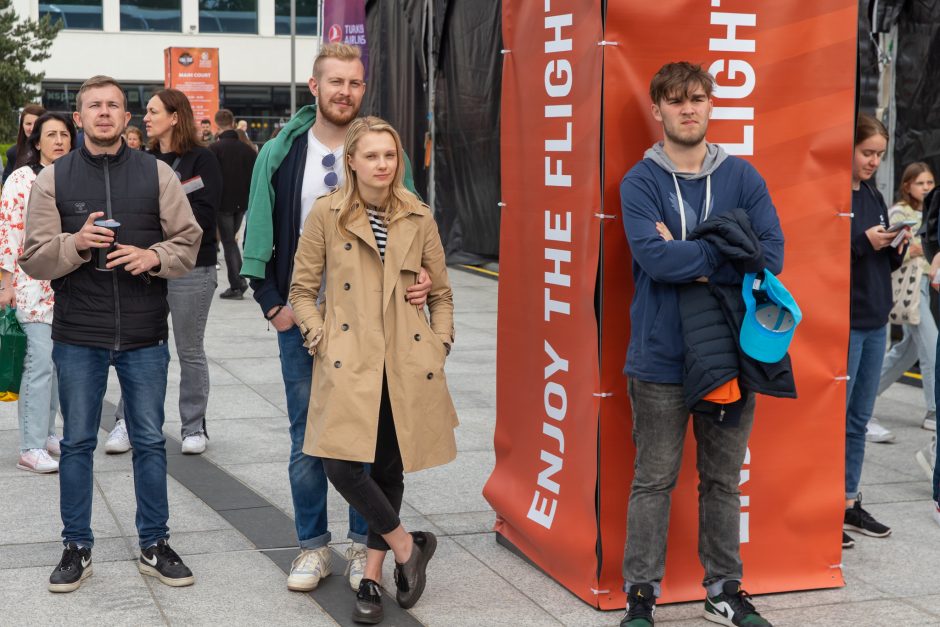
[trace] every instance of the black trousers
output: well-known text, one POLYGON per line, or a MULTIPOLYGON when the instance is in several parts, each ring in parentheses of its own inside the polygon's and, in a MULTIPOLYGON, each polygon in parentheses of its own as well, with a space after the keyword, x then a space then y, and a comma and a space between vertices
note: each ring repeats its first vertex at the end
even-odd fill
POLYGON ((218 212, 217 217, 217 226, 223 250, 229 284, 230 288, 234 290, 245 291, 247 287, 247 281, 239 275, 242 264, 242 258, 235 238, 244 217, 245 212, 231 213, 218 212))
POLYGON ((367 464, 360 462, 323 458, 323 466, 329 480, 350 505, 361 514, 368 524, 367 548, 386 551, 390 548, 381 536, 394 530, 401 524, 399 517, 404 492, 403 465, 388 394, 387 381, 383 374, 383 386, 379 414, 378 434, 374 461, 371 465, 371 472, 366 471, 367 464))

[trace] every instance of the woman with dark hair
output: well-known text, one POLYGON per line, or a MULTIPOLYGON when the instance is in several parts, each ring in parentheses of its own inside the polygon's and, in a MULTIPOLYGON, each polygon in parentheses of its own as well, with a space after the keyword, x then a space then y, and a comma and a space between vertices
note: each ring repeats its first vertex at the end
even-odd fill
MULTIPOLYGON (((144 119, 152 155, 170 165, 179 178, 203 234, 195 266, 187 276, 168 280, 168 299, 177 353, 181 369, 179 408, 181 422, 182 452, 186 454, 201 454, 206 448, 206 414, 210 381, 204 346, 204 335, 210 305, 217 286, 216 253, 216 214, 221 203, 222 185, 221 169, 215 156, 206 148, 202 146, 191 106, 185 94, 175 89, 165 89, 156 93, 148 103, 144 119)), ((131 448, 124 421, 123 401, 118 407, 116 416, 118 420, 106 443, 106 451, 112 453, 125 452, 131 448)))
POLYGON ((17 163, 18 157, 25 160, 25 149, 27 145, 27 139, 31 134, 35 121, 47 111, 39 104, 26 104, 23 109, 20 116, 16 143, 7 150, 6 155, 6 162, 0 183, 5 184, 7 180, 14 170, 26 163, 17 163))
POLYGON ((51 326, 53 313, 53 292, 49 281, 32 279, 19 268, 18 261, 24 250, 26 214, 31 187, 40 171, 71 150, 75 144, 76 132, 70 117, 55 113, 45 113, 36 120, 31 133, 20 154, 27 164, 12 173, 0 194, 0 308, 9 306, 16 308, 16 316, 28 339, 18 406, 20 441, 20 455, 17 465, 19 469, 40 473, 58 472, 58 462, 50 456, 60 452, 59 438, 55 433, 55 421, 58 408, 58 396, 52 354, 51 326))
MULTIPOLYGON (((887 230, 889 225, 888 210, 881 193, 870 183, 887 148, 888 132, 882 123, 868 114, 861 113, 858 118, 855 136, 852 176, 852 190, 850 328, 847 374, 846 438, 845 443, 845 500, 844 528, 874 537, 887 537, 892 529, 878 521, 862 507, 859 486, 865 451, 866 429, 874 408, 886 345, 886 327, 893 300, 890 274, 901 266, 911 235, 909 226, 893 233, 887 230), (891 245, 900 234, 902 240, 895 246, 891 245)), ((843 548, 854 546, 854 540, 843 532, 843 548)))

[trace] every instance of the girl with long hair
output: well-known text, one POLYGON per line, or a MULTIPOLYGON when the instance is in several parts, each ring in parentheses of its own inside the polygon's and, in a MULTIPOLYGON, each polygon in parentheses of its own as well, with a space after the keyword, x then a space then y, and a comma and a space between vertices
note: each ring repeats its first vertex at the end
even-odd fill
POLYGON ((330 482, 368 522, 367 559, 353 614, 355 622, 379 623, 383 615, 379 583, 386 551, 394 552, 397 602, 404 608, 413 607, 425 589, 427 564, 435 552, 436 538, 431 532, 406 532, 399 517, 404 489, 403 473, 445 464, 457 456, 453 430, 458 421, 444 376, 444 362, 453 341, 453 302, 438 228, 428 208, 403 186, 404 155, 398 133, 384 120, 369 116, 351 122, 344 145, 345 179, 341 188, 316 200, 304 225, 296 256, 289 301, 309 352, 316 355, 304 453, 321 459, 330 482), (415 283, 423 265, 433 282, 427 301, 430 317, 406 301, 406 288, 415 283), (325 291, 325 307, 321 312, 316 303, 325 291))
MULTIPOLYGON (((149 100, 144 121, 150 142, 149 152, 175 169, 203 234, 195 265, 192 271, 183 277, 168 280, 168 299, 176 348, 181 370, 179 409, 181 422, 182 452, 186 454, 200 454, 205 450, 207 441, 206 414, 210 384, 208 365, 204 345, 204 335, 209 310, 217 284, 216 255, 216 214, 221 203, 222 185, 221 169, 215 156, 200 143, 199 131, 187 96, 174 88, 159 91, 149 100)), ((117 421, 105 445, 106 451, 112 453, 125 452, 131 448, 124 421, 124 407, 121 401, 116 415, 117 421)))
MULTIPOLYGON (((926 414, 921 422, 923 429, 936 430, 936 410, 934 376, 938 329, 930 307, 930 261, 925 259, 920 237, 913 236, 905 258, 905 263, 918 263, 923 271, 918 288, 920 293, 919 306, 919 324, 902 324, 903 334, 901 341, 893 345, 884 359, 878 390, 879 395, 902 376, 914 364, 919 362, 926 407, 926 414)), ((890 222, 909 221, 917 223, 911 229, 915 234, 921 228, 924 197, 935 187, 934 175, 926 163, 916 162, 907 166, 903 172, 898 202, 890 208, 888 214, 890 222)), ((890 441, 894 439, 893 434, 873 419, 869 423, 867 434, 868 441, 890 441)))
MULTIPOLYGON (((891 529, 878 521, 861 506, 859 483, 864 459, 866 428, 872 414, 881 374, 886 342, 886 327, 892 304, 891 272, 901 266, 911 235, 910 227, 902 229, 903 239, 898 246, 891 246, 898 233, 887 231, 889 225, 888 210, 881 193, 870 183, 887 148, 888 133, 882 122, 862 112, 858 117, 855 136, 852 176, 851 279, 850 337, 848 357, 845 462, 845 500, 844 528, 874 537, 890 536, 891 529)), ((843 532, 843 547, 854 546, 854 540, 843 532)))
POLYGON ((75 147, 76 133, 71 118, 57 113, 45 113, 37 118, 20 154, 26 164, 12 173, 0 194, 0 307, 15 307, 17 319, 27 336, 27 347, 18 404, 20 439, 20 456, 17 463, 19 469, 40 473, 58 472, 58 462, 50 456, 60 453, 59 437, 55 434, 55 421, 58 410, 58 398, 55 371, 52 356, 52 340, 53 292, 50 282, 30 278, 17 264, 24 250, 26 214, 31 188, 39 172, 75 147))
POLYGON ((6 162, 2 176, 2 183, 5 184, 12 172, 25 164, 26 149, 35 121, 47 111, 40 104, 26 104, 20 115, 16 143, 6 151, 6 162))

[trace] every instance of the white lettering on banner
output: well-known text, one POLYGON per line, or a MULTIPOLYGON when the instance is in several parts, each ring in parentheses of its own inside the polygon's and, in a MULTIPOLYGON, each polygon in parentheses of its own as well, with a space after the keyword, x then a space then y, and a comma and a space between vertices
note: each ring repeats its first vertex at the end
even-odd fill
POLYGON ((558 496, 561 486, 553 477, 563 469, 564 433, 558 424, 553 424, 550 420, 560 423, 564 420, 567 410, 567 395, 565 387, 553 378, 560 373, 568 373, 569 367, 568 360, 561 358, 549 342, 545 339, 544 350, 550 361, 544 370, 545 383, 543 402, 546 419, 543 423, 542 433, 550 438, 554 452, 543 449, 540 452, 540 461, 546 464, 538 474, 537 483, 527 517, 547 529, 551 528, 557 507, 558 500, 552 496, 546 496, 545 492, 558 496))
MULTIPOLYGON (((744 510, 750 506, 750 495, 740 494, 741 509, 740 518, 740 543, 744 544, 749 542, 749 511, 744 510)), ((749 482, 750 478, 750 469, 747 467, 751 465, 751 452, 747 447, 743 466, 740 475, 739 487, 743 490, 743 486, 749 482)))
MULTIPOLYGON (((739 58, 716 59, 707 69, 715 79, 715 88, 713 96, 717 100, 743 100, 750 97, 756 85, 756 75, 752 65, 747 60, 739 58)), ((746 38, 750 28, 756 27, 758 16, 754 13, 711 12, 710 25, 719 27, 724 37, 713 37, 709 39, 709 51, 715 52, 755 53, 756 49, 756 39, 746 38)), ((742 124, 740 132, 741 141, 736 143, 722 142, 722 146, 729 155, 750 156, 754 155, 754 124, 742 124)), ((751 121, 755 118, 752 106, 714 106, 711 118, 712 120, 751 121)))
MULTIPOLYGON (((547 31, 543 49, 546 55, 558 55, 573 51, 573 41, 568 33, 573 24, 573 13, 550 15, 551 7, 551 0, 545 0, 545 14, 544 27, 547 31)), ((552 139, 545 138, 545 153, 572 152, 572 106, 568 104, 545 105, 545 120, 565 118, 569 120, 558 125, 552 139), (557 139, 563 135, 565 139, 557 139)), ((569 97, 573 80, 571 60, 562 57, 548 59, 545 67, 544 78, 545 93, 551 98, 558 99, 569 97)), ((545 185, 551 187, 572 187, 571 175, 564 173, 564 160, 547 155, 544 157, 545 171, 545 185)))

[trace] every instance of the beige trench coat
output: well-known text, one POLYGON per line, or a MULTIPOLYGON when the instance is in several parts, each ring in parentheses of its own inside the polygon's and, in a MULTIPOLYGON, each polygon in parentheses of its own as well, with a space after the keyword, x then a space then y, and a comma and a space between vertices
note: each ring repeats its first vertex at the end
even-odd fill
POLYGON ((313 456, 364 462, 374 462, 384 369, 404 470, 410 472, 445 464, 457 457, 454 428, 459 424, 444 374, 445 344, 453 343, 453 301, 439 232, 428 207, 418 203, 389 223, 384 265, 364 211, 347 224, 353 238, 345 239, 337 229, 338 192, 317 199, 304 225, 295 260, 289 299, 308 347, 315 351, 311 396, 303 452, 313 456), (406 303, 405 288, 415 283, 422 266, 428 270, 432 283, 427 304, 430 311, 430 324, 421 310, 406 303), (326 272, 325 308, 317 307, 317 297, 326 272))

